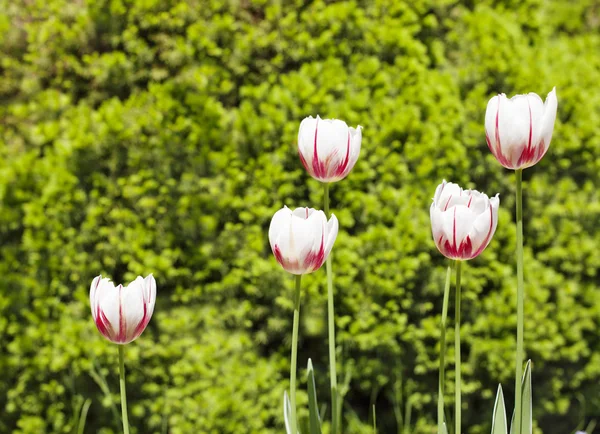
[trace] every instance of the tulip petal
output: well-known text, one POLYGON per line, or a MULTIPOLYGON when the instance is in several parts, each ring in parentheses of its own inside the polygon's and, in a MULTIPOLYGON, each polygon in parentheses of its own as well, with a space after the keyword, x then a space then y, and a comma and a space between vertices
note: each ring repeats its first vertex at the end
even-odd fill
POLYGON ((486 248, 495 232, 498 222, 497 215, 499 204, 499 198, 496 196, 490 200, 487 211, 480 214, 475 221, 472 229, 470 233, 470 237, 472 241, 474 253, 474 257, 478 255, 486 248))
POLYGON ((137 329, 143 324, 147 317, 147 306, 144 300, 145 280, 139 275, 134 281, 122 289, 122 296, 121 321, 124 325, 124 336, 122 336, 123 341, 129 342, 136 338, 142 330, 137 329))
POLYGON ((543 149, 538 160, 541 159, 548 149, 552 138, 557 111, 557 102, 556 89, 555 88, 548 94, 544 106, 544 111, 541 123, 541 136, 542 144, 540 145, 543 149))
POLYGON ((301 122, 298 135, 298 148, 301 159, 306 169, 312 174, 312 168, 314 149, 314 138, 320 117, 314 118, 311 116, 306 118, 301 122))
POLYGON ((92 281, 90 288, 90 303, 91 311, 94 321, 97 317, 98 295, 98 290, 97 292, 99 286, 102 281, 102 276, 100 275, 96 277, 92 281))
POLYGON ((313 271, 319 268, 322 264, 324 260, 325 242, 325 231, 326 219, 323 211, 316 211, 310 215, 308 219, 295 218, 292 223, 294 226, 294 236, 296 240, 296 256, 300 264, 303 264, 303 268, 307 270, 313 271))
POLYGON ((326 260, 330 253, 336 240, 339 228, 339 223, 337 217, 332 213, 331 217, 327 225, 327 232, 326 230, 327 235, 325 249, 325 255, 324 260, 326 260))
POLYGON ((444 236, 443 227, 443 218, 442 211, 437 207, 435 203, 432 203, 430 210, 430 216, 432 228, 432 234, 435 242, 438 248, 439 249, 443 240, 443 234, 444 236))
POLYGON ((121 309, 120 296, 122 285, 115 287, 113 282, 109 281, 104 281, 98 290, 103 292, 100 296, 98 306, 99 317, 96 322, 102 322, 104 326, 108 329, 110 336, 105 336, 112 340, 120 338, 120 313, 121 309))
POLYGON ((329 167, 338 165, 349 153, 349 133, 347 124, 343 121, 335 119, 322 119, 319 123, 319 128, 317 140, 317 149, 319 160, 326 162, 329 167))

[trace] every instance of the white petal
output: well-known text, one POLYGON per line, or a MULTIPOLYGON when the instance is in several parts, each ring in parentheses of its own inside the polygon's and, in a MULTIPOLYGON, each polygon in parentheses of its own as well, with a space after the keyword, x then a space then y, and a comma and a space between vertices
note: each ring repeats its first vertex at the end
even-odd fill
POLYGON ((501 103, 500 107, 498 120, 500 143, 503 155, 510 161, 512 165, 516 166, 520 156, 527 145, 529 141, 530 127, 530 116, 528 95, 516 95, 505 104, 501 103))
POLYGON ((453 197, 460 197, 462 194, 462 189, 457 184, 453 183, 449 183, 445 181, 437 187, 435 196, 434 197, 434 202, 438 208, 439 208, 443 211, 447 209, 451 206, 450 202, 453 197))
POLYGON ((283 240, 286 244, 289 239, 289 228, 291 223, 292 215, 292 211, 285 206, 276 212, 273 217, 270 224, 269 231, 269 239, 271 246, 274 251, 275 247, 275 244, 280 244, 283 240), (281 238, 285 238, 282 240, 281 238))
POLYGON ((493 150, 496 146, 496 119, 498 111, 501 98, 506 99, 505 95, 497 95, 491 98, 488 103, 486 110, 485 119, 485 127, 486 135, 493 150))
POLYGON ((443 232, 444 236, 453 246, 458 247, 470 232, 473 223, 477 217, 470 209, 465 206, 460 205, 449 209, 443 213, 443 232))
POLYGON ((293 247, 294 257, 298 259, 299 264, 303 264, 309 254, 318 252, 321 246, 324 241, 326 221, 326 217, 322 211, 316 211, 311 213, 308 219, 296 217, 292 218, 293 247))
POLYGON ((347 124, 343 121, 335 119, 331 120, 325 119, 320 121, 316 132, 317 136, 317 151, 319 160, 325 162, 327 168, 335 167, 344 160, 348 151, 348 146, 349 132, 347 124))
POLYGON ((472 248, 475 256, 481 252, 488 245, 492 238, 497 227, 498 219, 499 198, 498 195, 490 199, 484 211, 480 213, 475 221, 471 230, 470 236, 472 243, 472 248))
POLYGON ((140 275, 134 281, 122 289, 121 300, 121 309, 124 320, 126 341, 129 342, 135 338, 135 331, 145 317, 145 305, 144 301, 145 281, 140 275))
POLYGON ((97 290, 102 280, 102 276, 100 275, 96 277, 95 277, 92 282, 90 288, 90 302, 91 312, 94 320, 96 320, 97 315, 96 317, 98 303, 97 299, 98 295, 97 290))
POLYGON ((348 172, 353 168, 357 161, 359 157, 361 149, 362 135, 362 128, 359 124, 356 129, 351 127, 349 129, 351 140, 351 148, 349 160, 349 165, 348 172))
POLYGON ((298 135, 298 148, 299 152, 309 165, 312 163, 314 152, 314 146, 315 132, 320 119, 318 115, 316 119, 311 116, 309 116, 301 122, 298 135))
MULTIPOLYGON (((529 93, 527 96, 529 105, 531 121, 531 146, 536 148, 540 141, 541 137, 543 116, 544 114, 544 104, 541 98, 537 94, 533 93, 529 93)), ((529 144, 529 139, 527 143, 529 144)))
POLYGON ((156 298, 156 283, 155 279, 151 273, 144 280, 145 288, 145 292, 144 297, 145 301, 151 308, 150 315, 153 311, 156 298))
POLYGON ((489 199, 486 195, 475 190, 466 191, 468 200, 465 205, 473 211, 476 215, 480 214, 486 210, 489 203, 489 199))
POLYGON ((552 138, 555 121, 556 117, 557 109, 557 100, 556 91, 554 87, 553 89, 548 95, 545 102, 544 106, 544 110, 543 117, 541 123, 541 138, 543 139, 545 148, 544 153, 548 148, 552 138))
POLYGON ((293 216, 299 217, 303 219, 308 219, 309 217, 315 210, 314 208, 300 207, 301 208, 297 208, 292 212, 293 216))
POLYGON ((435 203, 432 203, 430 210, 430 217, 432 229, 432 236, 437 246, 441 240, 440 239, 443 235, 443 226, 444 228, 443 220, 445 216, 451 219, 452 215, 447 213, 445 215, 437 206, 436 208, 435 203))
POLYGON ((113 282, 103 279, 101 286, 99 286, 98 291, 102 291, 102 294, 99 299, 99 308, 108 322, 110 327, 114 333, 114 337, 116 337, 119 331, 120 319, 120 297, 121 285, 115 287, 113 282))
POLYGON ((328 223, 327 222, 326 235, 325 254, 324 259, 326 260, 330 253, 332 249, 336 239, 339 229, 339 225, 337 217, 333 213, 330 219, 328 223))

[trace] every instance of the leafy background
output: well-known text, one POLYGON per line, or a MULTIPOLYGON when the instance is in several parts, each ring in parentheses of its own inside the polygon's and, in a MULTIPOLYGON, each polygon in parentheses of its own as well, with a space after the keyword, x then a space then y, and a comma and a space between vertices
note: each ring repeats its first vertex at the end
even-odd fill
MULTIPOLYGON (((92 400, 85 432, 118 433, 114 404, 118 401, 117 350, 97 333, 89 313, 88 285, 99 272, 122 282, 153 272, 160 288, 154 318, 142 337, 127 348, 130 410, 135 433, 282 433, 282 395, 287 383, 292 307, 292 279, 276 265, 265 238, 271 215, 282 206, 322 205, 322 187, 302 170, 295 147, 298 124, 308 114, 339 118, 364 127, 362 156, 350 176, 332 188, 332 207, 342 227, 333 253, 340 369, 347 391, 344 414, 346 433, 369 432, 369 406, 376 403, 379 432, 391 433, 408 424, 404 412, 410 410, 410 433, 433 433, 441 298, 446 264, 431 240, 428 209, 435 187, 443 178, 502 197, 497 235, 484 254, 464 267, 463 335, 465 432, 488 433, 496 384, 504 385, 509 408, 512 404, 515 315, 514 218, 514 181, 486 150, 483 125, 486 102, 496 93, 548 92, 556 85, 560 107, 550 152, 538 165, 525 171, 526 350, 533 363, 535 432, 571 433, 578 424, 600 418, 600 252, 600 204, 597 188, 600 183, 600 5, 597 0, 406 1, 88 0, 0 0, 0 133, 0 433, 71 433, 83 401, 92 400)), ((305 277, 301 333, 300 365, 313 358, 321 403, 328 403, 325 271, 305 277)), ((453 374, 448 375, 448 400, 453 394, 453 374)))

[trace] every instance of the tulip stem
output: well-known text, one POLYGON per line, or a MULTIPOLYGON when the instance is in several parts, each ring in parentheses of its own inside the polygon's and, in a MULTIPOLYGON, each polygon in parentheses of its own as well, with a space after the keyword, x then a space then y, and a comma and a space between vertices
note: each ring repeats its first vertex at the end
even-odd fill
POLYGON ((460 311, 461 297, 461 260, 456 260, 456 281, 455 304, 455 434, 461 434, 461 354, 460 333, 461 315, 460 311))
POLYGON ((296 381, 297 359, 298 337, 300 305, 301 289, 301 279, 302 275, 296 275, 295 280, 294 308, 292 341, 291 358, 290 383, 290 395, 291 417, 291 433, 295 434, 298 432, 297 423, 296 398, 296 381))
POLYGON ((124 345, 118 345, 119 351, 119 374, 120 384, 121 404, 122 416, 123 430, 124 434, 129 434, 128 412, 127 409, 126 386, 125 376, 124 353, 124 345))
POLYGON ((449 297, 452 268, 452 264, 450 263, 447 268, 446 279, 444 289, 442 315, 440 327, 441 329, 439 366, 439 377, 438 400, 438 434, 444 433, 443 427, 444 421, 444 407, 445 363, 446 341, 446 324, 448 308, 449 297))
POLYGON ((515 434, 521 434, 522 404, 522 373, 524 354, 524 346, 523 342, 524 338, 524 279, 523 268, 524 264, 523 251, 523 222, 522 199, 522 168, 515 171, 516 177, 516 209, 517 231, 517 241, 516 251, 517 263, 517 342, 516 357, 515 380, 515 419, 514 421, 516 429, 512 430, 515 434))
MULTIPOLYGON (((331 408, 332 418, 332 425, 331 434, 337 434, 341 431, 341 427, 338 427, 338 422, 341 418, 341 402, 338 404, 338 391, 337 384, 336 361, 335 329, 334 306, 333 282, 332 273, 332 263, 331 265, 332 256, 331 251, 326 260, 326 264, 328 304, 328 336, 330 367, 331 408)), ((324 183, 324 211, 327 219, 330 219, 329 206, 329 183, 324 183)))

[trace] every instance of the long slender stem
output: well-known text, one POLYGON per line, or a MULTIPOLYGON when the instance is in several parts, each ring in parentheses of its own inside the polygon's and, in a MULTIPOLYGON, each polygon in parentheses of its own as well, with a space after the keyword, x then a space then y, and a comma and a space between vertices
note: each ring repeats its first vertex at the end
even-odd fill
POLYGON ((291 430, 292 434, 298 433, 297 424, 296 399, 296 381, 297 359, 298 337, 300 306, 301 284, 301 275, 296 275, 295 284, 294 305, 293 328, 292 340, 291 359, 290 382, 290 394, 291 416, 291 430))
POLYGON ((445 363, 446 341, 446 323, 447 317, 450 287, 451 280, 452 264, 449 264, 447 269, 446 278, 444 289, 442 315, 440 327, 441 329, 440 348, 439 363, 439 377, 438 400, 438 434, 442 434, 444 432, 442 427, 444 422, 444 395, 445 373, 445 363))
POLYGON ((126 386, 125 377, 124 354, 124 345, 118 345, 119 349, 119 372, 120 384, 121 404, 122 416, 123 430, 124 434, 129 434, 128 412, 127 409, 126 386))
MULTIPOLYGON (((332 254, 330 253, 326 261, 327 286, 328 290, 328 335, 330 367, 331 408, 332 418, 332 427, 331 434, 337 434, 342 430, 338 426, 338 422, 341 417, 341 406, 338 402, 338 392, 337 383, 336 360, 335 329, 334 306, 333 281, 332 274, 332 263, 331 265, 332 254)), ((329 220, 329 183, 324 183, 324 212, 329 220)))
POLYGON ((455 434, 461 434, 461 354, 460 333, 461 315, 460 311, 461 295, 461 260, 456 260, 456 281, 455 304, 455 383, 455 434))
POLYGON ((521 434, 522 404, 522 373, 524 354, 524 346, 523 342, 524 336, 524 284, 523 269, 524 265, 523 252, 523 223, 522 200, 522 168, 515 171, 516 177, 516 208, 517 230, 517 244, 516 248, 517 266, 517 343, 515 373, 515 424, 516 430, 512 431, 516 434, 521 434))

